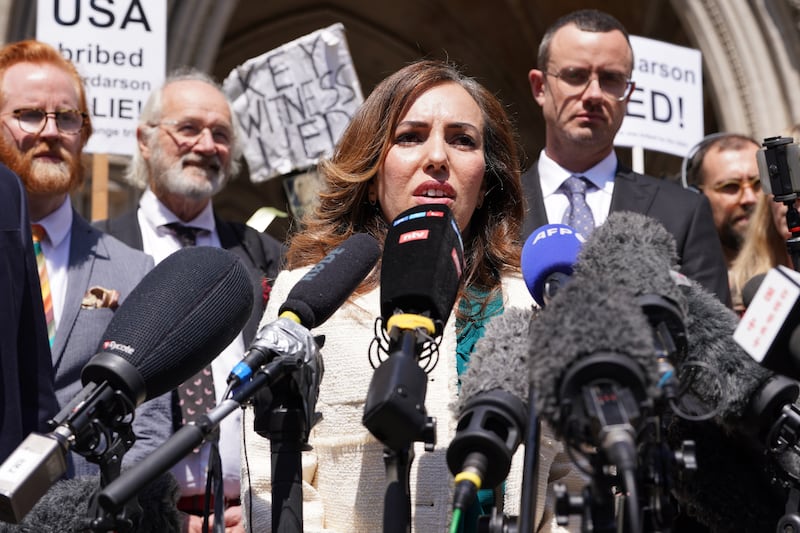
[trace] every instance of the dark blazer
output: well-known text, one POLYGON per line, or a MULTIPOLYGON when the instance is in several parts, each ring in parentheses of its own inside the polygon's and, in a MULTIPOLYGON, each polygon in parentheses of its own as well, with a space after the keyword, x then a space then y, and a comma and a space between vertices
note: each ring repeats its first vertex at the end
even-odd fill
MULTIPOLYGON (((610 211, 629 211, 643 214, 660 221, 676 240, 680 269, 683 274, 696 281, 715 294, 726 304, 731 305, 726 264, 708 200, 704 195, 689 191, 674 183, 637 173, 622 165, 618 165, 615 179, 610 211)), ((527 238, 535 229, 548 223, 539 179, 537 163, 521 176, 526 203, 526 214, 523 226, 523 237, 527 238)))
MULTIPOLYGON (((224 221, 215 216, 215 222, 222 248, 237 254, 247 268, 253 284, 254 296, 254 304, 252 313, 243 330, 243 335, 246 345, 254 339, 263 314, 271 285, 282 267, 283 259, 283 245, 276 239, 269 235, 259 232, 245 224, 224 221)), ((137 210, 133 210, 113 219, 106 220, 95 223, 96 227, 117 238, 130 246, 139 250, 143 249, 142 233, 138 224, 137 210)))
MULTIPOLYGON (((62 408, 83 388, 80 376, 83 367, 98 350, 103 335, 114 314, 114 309, 83 307, 82 301, 89 288, 97 286, 120 291, 120 304, 153 266, 152 258, 97 230, 78 214, 73 212, 68 270, 68 283, 64 307, 56 332, 52 355, 57 397, 62 408)), ((123 464, 132 465, 148 455, 171 436, 171 399, 169 393, 147 402, 137 408, 133 426, 137 439, 134 445, 125 455, 123 464)), ((97 466, 87 462, 82 456, 72 453, 74 476, 92 475, 98 472, 97 466)))
POLYGON ((47 432, 46 421, 57 413, 58 407, 54 390, 52 367, 38 274, 33 247, 26 195, 19 178, 6 167, 0 163, 0 252, 0 462, 5 460, 30 432, 47 432))

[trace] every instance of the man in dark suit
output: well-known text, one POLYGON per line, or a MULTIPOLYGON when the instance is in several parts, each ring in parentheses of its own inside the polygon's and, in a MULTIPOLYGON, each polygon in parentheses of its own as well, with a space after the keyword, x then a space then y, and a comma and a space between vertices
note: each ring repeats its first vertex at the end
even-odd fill
POLYGON ((25 191, 18 177, 0 164, 0 251, 2 255, 0 261, 0 404, 0 462, 4 461, 30 432, 46 432, 46 421, 57 413, 58 407, 54 391, 53 374, 37 269, 35 260, 25 191))
MULTIPOLYGON (((49 291, 50 298, 45 298, 45 314, 48 321, 56 395, 62 409, 83 388, 80 376, 82 368, 98 350, 102 337, 117 307, 153 266, 152 259, 91 227, 72 207, 69 194, 82 183, 81 152, 91 133, 91 127, 82 80, 75 67, 50 45, 36 41, 20 41, 0 48, 0 119, 2 123, 3 162, 20 176, 27 193, 30 217, 40 235, 40 243, 46 267, 41 283, 45 294, 49 291)), ((132 464, 148 455, 169 437, 170 397, 166 396, 145 403, 137 409, 133 427, 137 440, 123 459, 123 464, 132 464)), ((98 473, 97 465, 86 461, 83 455, 71 453, 73 475, 89 475, 98 473)))
POLYGON ((541 106, 546 125, 545 147, 538 160, 522 177, 527 206, 523 238, 543 224, 564 222, 564 214, 573 210, 565 186, 575 178, 585 189, 585 198, 595 226, 600 225, 611 211, 635 211, 657 219, 676 238, 681 272, 702 284, 726 303, 730 303, 726 266, 707 198, 672 183, 636 173, 618 163, 613 147, 614 138, 621 125, 634 85, 630 79, 633 68, 633 54, 626 29, 613 16, 594 10, 580 10, 562 17, 546 31, 539 48, 537 68, 528 73, 534 99, 541 106))
MULTIPOLYGON (((137 132, 139 151, 135 154, 128 171, 129 182, 145 188, 137 210, 99 224, 102 229, 153 256, 156 263, 185 245, 221 246, 237 254, 250 272, 256 297, 252 314, 241 335, 210 364, 217 402, 226 390, 226 377, 254 338, 266 303, 271 284, 281 267, 283 246, 276 240, 243 224, 223 221, 213 211, 212 198, 236 172, 242 152, 242 135, 229 102, 215 81, 200 71, 182 71, 169 76, 164 85, 150 96, 142 111, 137 132)), ((226 527, 241 527, 241 508, 239 504, 240 440, 240 416, 238 412, 222 420, 220 427, 219 449, 224 485, 226 527)), ((181 488, 180 508, 189 514, 189 531, 199 531, 202 521, 198 515, 202 514, 210 445, 206 444, 198 453, 186 458, 172 469, 181 488)), ((179 424, 180 410, 175 410, 176 428, 179 424)))

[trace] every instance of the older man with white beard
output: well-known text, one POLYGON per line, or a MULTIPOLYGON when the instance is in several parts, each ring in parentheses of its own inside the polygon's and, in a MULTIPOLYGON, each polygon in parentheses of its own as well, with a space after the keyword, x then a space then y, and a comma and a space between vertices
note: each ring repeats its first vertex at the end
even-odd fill
MULTIPOLYGON (((251 274, 256 300, 250 319, 237 339, 215 359, 210 368, 216 401, 221 400, 226 388, 226 377, 255 336, 268 296, 271 284, 280 269, 283 249, 278 241, 245 225, 221 220, 213 213, 212 198, 236 171, 242 153, 240 132, 230 104, 216 82, 204 73, 191 70, 171 74, 164 85, 150 96, 141 113, 137 134, 139 151, 135 154, 128 171, 129 182, 146 188, 136 210, 97 225, 123 241, 152 255, 157 263, 181 247, 196 245, 222 247, 235 253, 241 258, 251 274)), ((209 443, 172 469, 182 489, 179 508, 189 514, 189 531, 200 531, 202 520, 209 457, 218 451, 221 459, 224 487, 226 531, 240 531, 241 509, 239 504, 240 440, 240 416, 237 412, 222 421, 218 445, 209 443)), ((174 407, 174 427, 180 426, 182 416, 180 406, 174 407)), ((180 392, 176 392, 176 406, 182 401, 180 392)))
MULTIPOLYGON (((68 194, 82 184, 81 152, 92 131, 82 81, 73 64, 65 60, 57 50, 41 42, 29 40, 9 44, 0 49, 0 119, 2 126, 0 160, 21 177, 27 192, 30 217, 37 256, 52 359, 52 369, 59 409, 71 402, 83 387, 80 377, 82 368, 97 351, 101 338, 118 306, 153 265, 153 260, 144 254, 95 229, 73 209, 68 194)), ((124 457, 123 464, 133 464, 151 453, 169 437, 170 397, 166 395, 146 403, 137 409, 133 427, 137 440, 124 457)), ((71 453, 71 473, 76 476, 98 474, 97 463, 87 461, 88 456, 71 453)))

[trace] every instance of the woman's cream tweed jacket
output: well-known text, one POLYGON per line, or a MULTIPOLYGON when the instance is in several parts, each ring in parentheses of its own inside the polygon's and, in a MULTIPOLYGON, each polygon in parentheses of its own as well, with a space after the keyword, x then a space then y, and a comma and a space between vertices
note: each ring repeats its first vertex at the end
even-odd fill
MULTIPOLYGON (((324 416, 311 431, 309 443, 314 449, 303 454, 304 532, 376 533, 382 530, 383 501, 385 486, 385 471, 382 456, 383 445, 362 425, 363 407, 373 372, 367 357, 368 346, 374 335, 374 320, 380 315, 379 293, 376 289, 346 304, 312 333, 326 335, 322 352, 325 371, 316 408, 324 416)), ((419 533, 448 532, 454 479, 447 466, 445 454, 458 422, 449 408, 457 393, 455 318, 451 315, 443 335, 438 363, 429 374, 425 404, 428 414, 437 420, 435 452, 425 452, 421 443, 416 443, 410 477, 412 509, 412 531, 419 533)), ((271 532, 270 442, 253 431, 253 411, 248 407, 243 417, 244 439, 241 482, 243 511, 248 533, 271 532)), ((551 513, 544 513, 548 481, 565 480, 572 489, 578 489, 582 483, 551 431, 544 427, 541 438, 536 519, 539 531, 566 531, 557 527, 551 513)), ((276 281, 262 323, 274 320, 289 291, 308 269, 281 272, 276 281)), ((503 283, 504 307, 530 308, 533 300, 520 276, 508 276, 503 283)), ((506 512, 515 515, 519 513, 523 450, 521 446, 515 457, 507 484, 506 512)))

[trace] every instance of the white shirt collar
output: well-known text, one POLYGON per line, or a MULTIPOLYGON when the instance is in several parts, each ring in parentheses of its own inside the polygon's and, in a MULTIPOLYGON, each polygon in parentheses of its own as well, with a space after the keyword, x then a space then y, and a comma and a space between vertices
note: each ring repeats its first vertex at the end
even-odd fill
POLYGON ((549 157, 543 148, 538 161, 538 168, 543 197, 546 197, 555 193, 566 179, 574 175, 582 176, 589 180, 597 189, 601 190, 605 189, 606 184, 613 181, 617 168, 618 160, 615 152, 612 150, 610 154, 603 159, 594 166, 584 172, 578 173, 571 172, 561 166, 549 157))
POLYGON ((215 227, 212 203, 210 200, 203 210, 191 221, 182 221, 159 200, 149 187, 145 191, 140 199, 139 203, 141 211, 147 221, 155 229, 170 223, 177 222, 190 226, 203 229, 213 234, 215 227))
POLYGON ((47 236, 53 248, 58 248, 67 236, 71 230, 73 218, 73 212, 70 200, 70 196, 66 195, 63 203, 57 209, 40 220, 31 222, 43 226, 47 234, 47 236))

